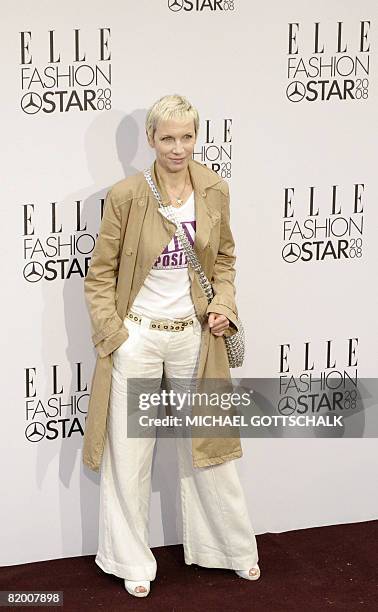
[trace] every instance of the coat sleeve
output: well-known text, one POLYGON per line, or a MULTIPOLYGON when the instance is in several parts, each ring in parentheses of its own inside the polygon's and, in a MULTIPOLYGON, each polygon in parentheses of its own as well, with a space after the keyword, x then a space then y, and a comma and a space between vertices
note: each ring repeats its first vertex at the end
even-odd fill
POLYGON ((224 331, 224 336, 230 336, 237 332, 238 328, 238 313, 235 301, 235 294, 236 292, 234 283, 235 275, 235 264, 236 258, 234 254, 235 245, 230 225, 230 200, 229 187, 227 182, 223 181, 226 196, 222 205, 219 248, 215 262, 211 281, 214 291, 214 296, 207 308, 207 313, 214 312, 220 314, 224 314, 230 321, 230 327, 224 331))
POLYGON ((115 298, 120 254, 121 220, 120 206, 115 203, 111 188, 107 194, 104 208, 104 212, 95 246, 93 251, 89 268, 84 283, 85 298, 91 321, 93 343, 100 357, 105 357, 121 345, 128 337, 128 332, 116 310, 115 298))

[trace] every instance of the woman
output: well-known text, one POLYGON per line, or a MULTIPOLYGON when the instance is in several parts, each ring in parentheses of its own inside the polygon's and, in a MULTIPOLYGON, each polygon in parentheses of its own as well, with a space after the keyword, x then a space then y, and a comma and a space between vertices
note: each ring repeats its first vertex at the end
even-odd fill
MULTIPOLYGON (((99 544, 96 562, 104 571, 123 578, 126 590, 135 597, 147 596, 156 574, 156 561, 148 545, 148 518, 151 488, 151 467, 156 435, 132 437, 127 409, 127 381, 139 378, 160 384, 163 374, 168 387, 176 391, 180 389, 180 379, 230 378, 230 371, 223 337, 237 332, 237 311, 234 299, 234 244, 229 222, 229 186, 218 174, 192 159, 199 126, 198 112, 183 96, 174 95, 161 98, 147 111, 146 136, 156 155, 151 174, 165 204, 173 205, 208 277, 212 282, 215 295, 209 304, 193 268, 189 265, 175 233, 177 227, 164 216, 142 172, 119 181, 108 191, 102 222, 85 283, 85 294, 93 331, 92 338, 98 354, 92 384, 84 437, 83 461, 91 469, 98 470, 101 462, 99 544)), ((183 543, 186 563, 233 569, 239 576, 251 580, 259 578, 257 546, 234 460, 242 455, 239 437, 205 438, 177 436, 183 523, 183 543)))

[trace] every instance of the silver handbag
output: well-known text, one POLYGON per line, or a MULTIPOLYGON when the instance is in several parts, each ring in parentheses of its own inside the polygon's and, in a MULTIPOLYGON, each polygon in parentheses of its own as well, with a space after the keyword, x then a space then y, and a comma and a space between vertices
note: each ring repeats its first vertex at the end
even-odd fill
MULTIPOLYGON (((176 235, 182 247, 186 253, 188 260, 190 264, 198 274, 200 284, 206 295, 209 304, 214 296, 214 292, 211 284, 203 270, 196 254, 185 233, 180 221, 177 217, 175 212, 175 208, 171 205, 164 206, 160 194, 157 189, 151 175, 150 169, 148 168, 143 171, 144 176, 159 204, 160 209, 164 216, 175 224, 177 228, 176 235)), ((237 322, 238 331, 230 337, 224 337, 228 358, 230 368, 242 367, 245 353, 245 335, 243 325, 238 317, 237 322)))

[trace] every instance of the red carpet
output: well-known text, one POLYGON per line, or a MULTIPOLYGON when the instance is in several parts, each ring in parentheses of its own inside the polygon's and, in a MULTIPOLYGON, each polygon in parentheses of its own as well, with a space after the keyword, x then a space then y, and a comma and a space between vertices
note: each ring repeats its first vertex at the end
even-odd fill
MULTIPOLYGON (((158 572, 148 597, 136 599, 127 593, 120 578, 103 573, 94 562, 94 556, 79 557, 0 568, 0 590, 60 590, 64 592, 64 606, 46 609, 71 611, 88 610, 101 610, 108 612, 121 610, 175 612, 245 612, 321 612, 329 610, 347 612, 378 612, 378 521, 365 522, 299 530, 277 534, 257 535, 260 559, 261 578, 256 581, 248 581, 238 577, 231 570, 213 569, 185 565, 182 545, 154 548, 153 551, 158 563, 158 572)), ((42 610, 43 608, 27 607, 31 610, 42 610)))

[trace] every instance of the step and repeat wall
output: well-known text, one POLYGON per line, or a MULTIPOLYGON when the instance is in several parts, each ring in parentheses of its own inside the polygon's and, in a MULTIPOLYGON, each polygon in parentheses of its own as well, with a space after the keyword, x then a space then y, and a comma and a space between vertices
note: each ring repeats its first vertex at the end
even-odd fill
MULTIPOLYGON (((2 308, 1 527, 1 566, 95 553, 97 546, 99 475, 83 467, 81 451, 91 379, 96 357, 82 288, 100 224, 106 193, 112 184, 151 165, 155 157, 146 140, 144 124, 147 109, 162 95, 176 93, 186 96, 199 109, 201 124, 194 157, 229 181, 231 197, 231 223, 236 243, 238 308, 246 330, 247 354, 244 368, 232 372, 235 377, 310 377, 325 380, 329 373, 374 378, 377 370, 377 327, 378 179, 377 170, 378 4, 373 0, 305 3, 299 0, 256 2, 245 0, 122 0, 53 3, 3 2, 2 59, 2 203, 1 210, 2 308)), ((377 518, 377 443, 362 430, 358 436, 323 439, 314 437, 243 439, 244 456, 237 462, 256 534, 377 518)), ((154 460, 149 543, 154 546, 182 543, 180 496, 174 439, 159 439, 154 460)))

